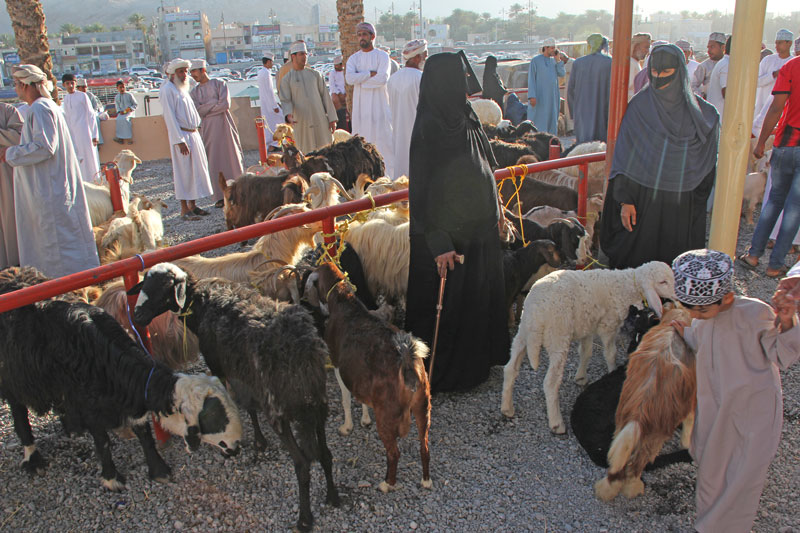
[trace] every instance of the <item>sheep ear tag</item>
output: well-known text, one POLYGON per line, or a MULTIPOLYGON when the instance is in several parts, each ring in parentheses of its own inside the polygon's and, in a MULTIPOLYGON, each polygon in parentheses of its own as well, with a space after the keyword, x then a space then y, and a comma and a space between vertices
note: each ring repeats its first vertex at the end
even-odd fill
POLYGON ((184 306, 186 299, 186 285, 185 281, 175 284, 174 302, 177 308, 171 310, 175 312, 179 312, 184 306))

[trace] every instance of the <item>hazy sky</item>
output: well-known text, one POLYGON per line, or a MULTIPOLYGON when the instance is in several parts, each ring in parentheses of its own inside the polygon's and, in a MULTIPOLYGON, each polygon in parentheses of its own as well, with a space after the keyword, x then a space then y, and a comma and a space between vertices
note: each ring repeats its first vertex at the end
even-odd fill
MULTIPOLYGON (((447 16, 456 8, 480 12, 488 12, 500 18, 502 9, 517 3, 527 6, 527 0, 422 0, 423 15, 427 17, 447 16)), ((660 0, 641 0, 634 3, 635 12, 645 15, 661 10, 676 12, 684 10, 704 12, 714 9, 732 12, 735 6, 735 0, 719 0, 715 2, 699 2, 695 0, 671 0, 667 2, 660 0)), ((615 4, 614 0, 572 0, 566 1, 556 0, 545 2, 540 0, 531 2, 541 16, 554 17, 558 12, 581 13, 589 9, 605 10, 613 13, 615 4)), ((767 0, 767 11, 783 15, 800 10, 800 3, 795 0, 767 0)), ((369 21, 374 17, 376 7, 380 16, 380 11, 391 11, 392 0, 364 0, 365 15, 369 21)), ((413 0, 395 0, 394 7, 396 13, 402 13, 411 9, 413 0)), ((420 0, 416 0, 415 8, 418 8, 420 0)), ((792 30, 799 31, 800 27, 792 30)))

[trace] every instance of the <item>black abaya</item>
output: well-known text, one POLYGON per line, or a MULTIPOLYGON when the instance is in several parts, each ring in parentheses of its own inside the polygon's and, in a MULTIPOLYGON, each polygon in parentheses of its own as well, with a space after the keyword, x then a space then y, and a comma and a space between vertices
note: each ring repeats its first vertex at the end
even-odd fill
POLYGON ((705 248, 707 201, 714 182, 715 170, 714 168, 694 190, 681 192, 666 191, 645 187, 623 175, 619 175, 609 182, 602 217, 601 248, 609 258, 611 268, 632 268, 654 260, 671 264, 674 258, 687 250, 705 248), (635 205, 637 222, 631 233, 622 226, 620 213, 622 203, 635 205))
POLYGON ((448 273, 431 386, 434 392, 470 389, 486 380, 491 365, 503 364, 508 360, 509 340, 504 301, 504 285, 502 258, 497 225, 499 217, 495 183, 491 167, 493 156, 479 122, 464 95, 481 90, 463 54, 442 53, 428 59, 420 86, 420 102, 411 141, 410 186, 410 232, 411 246, 405 328, 431 345, 433 340, 439 283, 435 257, 451 251, 464 255, 466 261, 448 273))
POLYGON ((483 98, 493 100, 500 106, 501 110, 504 109, 503 99, 507 91, 497 71, 497 59, 493 56, 489 56, 486 61, 483 76, 483 87, 482 94, 483 98))

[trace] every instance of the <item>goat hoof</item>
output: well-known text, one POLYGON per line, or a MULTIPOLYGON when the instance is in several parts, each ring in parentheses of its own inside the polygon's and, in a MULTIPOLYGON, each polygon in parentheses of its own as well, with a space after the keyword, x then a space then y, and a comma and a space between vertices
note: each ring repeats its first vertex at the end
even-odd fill
POLYGON ((594 491, 597 498, 608 503, 613 500, 619 492, 619 488, 612 485, 606 476, 604 478, 596 482, 594 486, 594 491))
POLYGON ((512 404, 512 406, 507 406, 501 407, 501 413, 508 418, 513 418, 515 414, 515 409, 512 404))
POLYGON ((340 507, 341 503, 340 497, 337 490, 333 490, 328 492, 325 503, 334 507, 340 507))
POLYGON ((644 494, 644 482, 640 479, 631 479, 626 482, 623 486, 621 492, 625 497, 630 499, 644 494))
POLYGON ((422 479, 421 484, 422 487, 426 489, 431 490, 433 489, 433 484, 431 479, 422 479))
POLYGON ((371 426, 372 422, 372 420, 368 417, 366 418, 362 418, 360 422, 360 425, 365 428, 371 426))
POLYGON ((118 473, 115 478, 109 479, 102 479, 102 485, 107 489, 114 492, 119 492, 125 490, 125 479, 122 475, 118 473))
POLYGON ((38 450, 34 450, 27 459, 22 461, 21 466, 28 474, 32 475, 45 473, 46 462, 42 454, 38 450))
POLYGON ((311 531, 313 526, 313 518, 307 520, 299 519, 294 529, 292 530, 299 532, 303 532, 303 533, 311 531))
POLYGON ((267 444, 266 440, 260 439, 255 439, 254 442, 254 448, 256 452, 261 453, 267 450, 267 444))
POLYGON ((350 424, 345 424, 341 425, 338 429, 339 434, 343 436, 345 436, 349 435, 352 431, 353 427, 352 423, 350 424))
POLYGON ((558 436, 565 435, 566 433, 566 429, 565 424, 563 422, 553 425, 550 426, 550 429, 553 434, 558 436))
POLYGON ((396 485, 391 485, 384 481, 383 481, 379 484, 378 489, 385 494, 389 493, 388 492, 396 490, 398 487, 397 483, 396 485))

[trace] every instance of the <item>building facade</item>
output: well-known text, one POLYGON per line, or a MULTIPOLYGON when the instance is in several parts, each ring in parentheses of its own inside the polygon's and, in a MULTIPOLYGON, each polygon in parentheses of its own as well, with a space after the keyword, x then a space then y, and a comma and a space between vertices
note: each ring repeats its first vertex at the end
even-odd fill
POLYGON ((158 9, 158 45, 161 63, 165 63, 178 57, 186 59, 210 59, 211 53, 211 31, 206 14, 200 11, 183 11, 178 7, 165 7, 158 9))
POLYGON ((146 54, 145 36, 141 30, 134 29, 118 31, 84 33, 63 36, 59 39, 51 39, 51 51, 55 71, 60 73, 71 72, 90 74, 115 74, 127 69, 136 64, 144 64, 152 60, 146 54))

